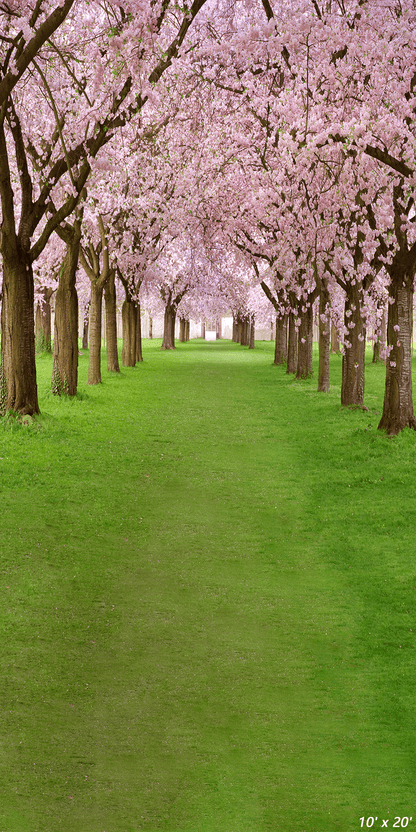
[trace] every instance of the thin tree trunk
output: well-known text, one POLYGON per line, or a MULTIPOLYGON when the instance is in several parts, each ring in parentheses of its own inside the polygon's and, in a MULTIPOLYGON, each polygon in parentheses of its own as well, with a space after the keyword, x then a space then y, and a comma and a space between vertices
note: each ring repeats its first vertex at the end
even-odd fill
POLYGON ((87 384, 92 385, 96 385, 101 383, 101 353, 102 331, 102 309, 103 291, 104 287, 97 288, 95 282, 91 280, 90 326, 89 324, 90 332, 89 363, 87 384))
POLYGON ((301 323, 300 323, 298 335, 298 358, 297 363, 296 378, 301 379, 307 378, 312 374, 311 351, 311 332, 313 336, 313 306, 309 305, 304 312, 299 313, 301 323))
POLYGON ((204 339, 205 339, 205 332, 206 328, 205 321, 202 321, 201 324, 201 338, 204 339))
POLYGON ((152 340, 153 336, 153 320, 151 316, 149 316, 149 339, 152 340))
POLYGON ((362 406, 364 399, 365 365, 365 348, 366 330, 362 315, 362 287, 358 284, 352 285, 348 282, 345 305, 344 322, 348 332, 347 337, 344 341, 344 348, 342 364, 341 404, 345 406, 362 406))
POLYGON ((122 365, 125 367, 134 367, 136 362, 136 309, 133 301, 127 299, 123 302, 122 311, 122 336, 123 340, 122 353, 122 365))
POLYGON ((295 316, 293 312, 290 312, 288 316, 288 340, 287 363, 287 368, 286 372, 289 374, 295 374, 297 370, 298 337, 295 325, 295 316))
POLYGON ((330 354, 331 332, 330 315, 329 306, 330 300, 328 291, 322 280, 319 304, 319 360, 318 383, 318 392, 329 392, 329 360, 330 354))
POLYGON ((236 317, 234 315, 233 319, 232 336, 232 341, 236 343, 238 342, 238 321, 236 317))
POLYGON ((413 327, 413 275, 404 274, 398 263, 395 269, 391 269, 390 273, 391 281, 389 288, 389 295, 393 301, 388 308, 387 338, 390 351, 386 361, 386 373, 385 392, 382 417, 378 427, 391 435, 396 435, 407 426, 416 430, 416 421, 413 410, 411 366, 411 347, 413 327))
POLYGON ((185 334, 185 326, 186 322, 184 318, 180 318, 180 326, 179 337, 179 341, 183 343, 186 339, 185 334))
POLYGON ((185 334, 185 340, 188 342, 190 339, 190 321, 188 320, 186 321, 185 334))
POLYGON ((83 320, 82 348, 88 351, 88 347, 89 317, 89 303, 84 313, 83 320))
POLYGON ((38 302, 36 306, 35 325, 35 340, 36 352, 52 352, 51 325, 51 308, 50 301, 53 291, 50 287, 41 289, 42 301, 38 302))
POLYGON ((372 363, 375 364, 379 362, 380 360, 380 341, 376 337, 373 343, 373 352, 372 363))
POLYGON ((77 390, 78 358, 78 298, 76 290, 76 274, 78 263, 81 231, 78 219, 74 224, 70 237, 66 242, 66 254, 59 275, 59 281, 55 299, 52 391, 59 395, 63 393, 75 397, 77 390))
POLYGON ((7 389, 6 408, 25 415, 31 415, 39 413, 37 390, 35 355, 34 288, 33 270, 29 257, 23 252, 16 238, 10 245, 10 240, 3 240, 2 246, 3 266, 2 334, 1 359, 3 379, 3 384, 7 389))
POLYGON ((104 290, 105 302, 106 324, 107 350, 107 372, 120 372, 118 353, 117 328, 117 307, 115 281, 115 272, 111 271, 104 290))
POLYGON ((142 347, 141 321, 141 307, 139 302, 135 303, 136 323, 136 330, 135 351, 135 355, 136 363, 140 363, 143 362, 142 347))
POLYGON ((251 315, 248 324, 249 337, 248 335, 249 346, 250 350, 255 348, 255 320, 254 315, 251 315))

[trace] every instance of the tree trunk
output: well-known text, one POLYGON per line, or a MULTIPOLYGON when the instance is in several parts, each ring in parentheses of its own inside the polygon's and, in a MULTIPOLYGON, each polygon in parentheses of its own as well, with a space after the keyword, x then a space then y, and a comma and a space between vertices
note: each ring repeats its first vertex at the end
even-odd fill
POLYGON ((380 342, 376 337, 373 343, 373 352, 372 363, 375 364, 379 362, 380 358, 380 342))
POLYGON ((107 353, 107 372, 120 372, 118 353, 117 328, 117 308, 115 282, 115 272, 112 271, 106 284, 104 289, 106 321, 107 353))
POLYGON ((289 374, 295 374, 297 370, 298 337, 295 325, 295 316, 293 312, 290 312, 288 316, 288 341, 287 364, 287 368, 286 372, 289 374))
POLYGON ((84 313, 83 320, 83 325, 82 346, 83 349, 88 350, 88 343, 89 317, 89 303, 84 313))
POLYGON ((342 371, 341 404, 345 406, 357 405, 362 407, 364 398, 365 362, 365 344, 366 328, 361 314, 362 306, 362 287, 358 284, 352 285, 347 282, 347 291, 345 304, 344 321, 348 334, 344 342, 344 349, 342 361, 342 371))
POLYGON ((149 316, 149 339, 152 340, 153 336, 153 320, 151 316, 149 316))
POLYGON ((55 298, 55 314, 53 352, 53 365, 52 388, 53 392, 59 395, 63 393, 75 397, 77 390, 78 356, 78 298, 76 290, 76 274, 78 263, 80 240, 80 222, 76 220, 70 240, 66 242, 66 254, 59 275, 59 282, 55 298))
POLYGON ((275 353, 274 358, 274 365, 280 365, 286 363, 287 347, 287 316, 282 317, 276 317, 275 353))
POLYGON ((233 319, 232 336, 232 341, 236 343, 238 342, 238 321, 236 317, 234 315, 233 319))
POLYGON ((15 238, 10 245, 10 240, 4 240, 2 245, 3 267, 2 331, 1 360, 4 387, 7 387, 6 410, 11 409, 23 415, 32 415, 39 412, 37 389, 35 355, 34 288, 33 270, 30 260, 15 238))
POLYGON ((176 309, 173 305, 168 303, 165 308, 164 319, 164 332, 162 345, 161 349, 175 349, 175 329, 176 313, 176 309))
POLYGON ((248 324, 248 334, 249 348, 254 350, 255 346, 255 322, 254 315, 251 315, 248 324))
POLYGON ((96 385, 101 383, 101 352, 102 330, 102 309, 103 291, 104 287, 98 288, 93 280, 91 283, 90 321, 89 327, 90 331, 89 363, 87 384, 92 385, 96 385))
POLYGON ((330 313, 329 306, 330 300, 328 291, 326 286, 322 285, 321 290, 319 304, 319 360, 318 383, 318 392, 329 392, 329 360, 330 354, 331 332, 330 313))
POLYGON ((384 430, 390 435, 396 435, 407 426, 416 430, 416 421, 413 410, 411 367, 411 347, 413 327, 413 274, 403 274, 403 270, 398 263, 395 269, 391 269, 390 273, 391 281, 389 288, 389 294, 394 302, 388 306, 387 340, 390 351, 386 361, 386 376, 383 412, 378 428, 384 430))
POLYGON ((134 367, 136 362, 136 309, 133 301, 127 299, 123 302, 122 311, 122 336, 123 340, 122 353, 122 365, 125 367, 134 367))
POLYGON ((332 354, 339 354, 340 351, 338 334, 335 326, 331 322, 331 350, 330 350, 332 354))
POLYGON ((298 358, 297 363, 296 378, 301 379, 307 378, 312 374, 311 349, 311 334, 313 337, 313 306, 309 305, 304 312, 299 313, 301 323, 300 323, 298 335, 298 358))
POLYGON ((186 321, 185 332, 185 340, 188 342, 190 339, 190 321, 188 320, 186 321))
POLYGON ((205 329, 206 329, 205 325, 205 321, 202 321, 201 324, 201 338, 204 339, 205 339, 205 329))
POLYGON ((52 352, 51 325, 51 310, 50 299, 53 293, 52 288, 43 288, 41 291, 43 297, 41 302, 38 302, 36 306, 35 325, 35 340, 36 352, 52 352))
POLYGON ((179 341, 182 342, 182 343, 186 341, 185 331, 186 321, 184 318, 180 318, 180 322, 179 341))
POLYGON ((135 303, 136 323, 136 329, 135 352, 135 358, 137 364, 143 362, 142 347, 141 321, 141 307, 139 302, 135 303))

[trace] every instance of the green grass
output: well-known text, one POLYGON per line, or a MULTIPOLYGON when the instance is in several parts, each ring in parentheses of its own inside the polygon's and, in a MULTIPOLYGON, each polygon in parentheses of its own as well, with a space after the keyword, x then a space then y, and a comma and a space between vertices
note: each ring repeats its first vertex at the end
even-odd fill
POLYGON ((53 398, 50 390, 51 358, 37 359, 42 416, 28 427, 10 419, 0 423, 0 449, 2 606, 0 611, 3 682, 1 691, 0 832, 267 832, 356 832, 364 815, 383 819, 414 815, 409 827, 416 826, 415 747, 416 435, 408 430, 393 439, 377 432, 384 385, 384 366, 367 364, 366 413, 339 408, 341 357, 331 356, 331 388, 328 395, 316 393, 316 379, 297 382, 272 364, 273 344, 261 342, 253 352, 229 342, 180 344, 175 352, 160 352, 160 341, 144 342, 144 363, 113 378, 103 369, 104 384, 87 387, 87 352, 80 357, 79 396, 72 400, 53 398))

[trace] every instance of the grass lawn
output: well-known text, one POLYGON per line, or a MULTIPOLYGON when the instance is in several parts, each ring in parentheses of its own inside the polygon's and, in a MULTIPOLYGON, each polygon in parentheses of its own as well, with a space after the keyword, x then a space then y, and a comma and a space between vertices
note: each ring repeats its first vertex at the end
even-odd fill
POLYGON ((316 379, 298 382, 273 365, 273 343, 259 342, 253 351, 228 342, 179 344, 176 352, 160 352, 160 341, 144 342, 144 363, 110 378, 103 364, 103 385, 87 387, 87 352, 80 357, 80 394, 71 401, 50 395, 51 357, 37 359, 42 416, 29 427, 5 419, 0 426, 1 669, 0 832, 291 832, 356 832, 372 816, 377 830, 385 819, 409 818, 408 829, 416 828, 415 668, 416 434, 407 430, 394 439, 378 433, 384 385, 384 366, 367 364, 366 412, 340 409, 341 357, 331 356, 331 393, 317 394, 316 379))

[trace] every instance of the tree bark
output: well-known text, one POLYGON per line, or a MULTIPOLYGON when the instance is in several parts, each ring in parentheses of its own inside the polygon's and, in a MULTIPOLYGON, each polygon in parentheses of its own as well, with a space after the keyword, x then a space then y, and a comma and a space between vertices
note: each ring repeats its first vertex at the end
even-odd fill
POLYGON ((255 347, 255 320, 254 315, 251 315, 247 325, 248 327, 248 338, 249 344, 248 344, 250 349, 254 349, 255 347))
POLYGON ((313 307, 311 303, 306 309, 305 312, 301 311, 299 315, 301 321, 298 334, 298 358, 297 363, 296 378, 301 379, 307 378, 312 374, 311 337, 313 337, 313 307))
POLYGON ((151 316, 149 316, 149 339, 152 340, 153 336, 153 320, 151 316))
POLYGON ((84 313, 83 322, 82 346, 83 349, 88 350, 89 340, 88 342, 89 322, 89 303, 84 313))
POLYGON ((331 322, 331 350, 330 350, 332 354, 339 354, 340 351, 338 334, 335 326, 331 322))
POLYGON ((179 337, 179 341, 183 343, 186 340, 185 331, 186 320, 184 318, 180 318, 180 326, 179 337))
POLYGON ((365 364, 365 351, 366 329, 362 316, 362 287, 358 284, 346 283, 346 296, 344 318, 344 324, 348 331, 347 337, 344 341, 344 349, 342 361, 342 371, 341 404, 345 406, 357 405, 362 407, 364 398, 365 364))
POLYGON ((107 372, 120 372, 118 353, 117 328, 117 309, 115 279, 115 273, 112 269, 104 290, 105 301, 106 323, 107 351, 107 372))
POLYGON ((136 326, 135 352, 136 363, 140 363, 143 362, 142 347, 141 321, 141 307, 139 302, 135 302, 136 326))
POLYGON ((53 352, 53 367, 52 388, 53 392, 59 395, 63 393, 75 397, 77 390, 78 358, 78 298, 76 290, 76 274, 78 263, 81 232, 80 222, 76 221, 66 240, 66 254, 59 275, 59 281, 55 299, 55 314, 53 352))
POLYGON ((287 364, 287 368, 286 372, 289 374, 295 374, 297 370, 298 337, 295 325, 295 316, 293 312, 290 312, 288 316, 288 341, 287 364))
POLYGON ((28 254, 22 249, 16 236, 13 240, 3 238, 2 246, 3 266, 2 335, 1 360, 4 384, 7 389, 6 410, 10 409, 23 415, 31 415, 39 413, 37 390, 35 355, 34 282, 32 266, 28 254))
POLYGON ((36 352, 52 352, 51 325, 51 310, 50 299, 53 293, 52 288, 43 288, 41 291, 42 297, 42 301, 38 302, 36 306, 35 323, 35 340, 36 352))
POLYGON ((416 430, 416 421, 413 410, 411 366, 411 347, 413 327, 413 275, 405 272, 399 261, 390 272, 391 282, 389 288, 389 296, 393 301, 388 308, 387 338, 390 351, 386 361, 386 376, 383 412, 378 428, 386 431, 388 435, 396 435, 407 426, 416 430))
POLYGON ((201 338, 204 339, 205 339, 205 330, 206 328, 205 321, 202 321, 201 324, 201 338))
POLYGON ((90 335, 88 375, 87 384, 92 385, 100 384, 102 382, 101 373, 101 353, 102 331, 102 314, 103 286, 97 286, 94 281, 91 281, 90 323, 89 324, 90 335))
POLYGON ((237 319, 234 315, 233 317, 232 338, 232 342, 238 343, 238 321, 237 319))
POLYGON ((287 351, 287 316, 281 317, 276 316, 276 323, 275 347, 274 364, 277 365, 281 365, 286 363, 287 351))
POLYGON ((164 331, 162 344, 161 348, 166 350, 171 349, 175 349, 175 333, 176 311, 176 307, 169 303, 165 305, 164 322, 164 331))
POLYGON ((185 339, 187 343, 190 339, 190 323, 189 318, 186 322, 185 331, 185 339))
POLYGON ((125 367, 134 367, 136 362, 136 311, 134 301, 126 299, 123 303, 122 310, 122 336, 123 340, 122 353, 122 365, 125 367))
POLYGON ((330 352, 331 332, 330 313, 329 308, 330 300, 328 291, 322 280, 319 304, 319 360, 318 383, 318 392, 329 392, 329 362, 330 352))

